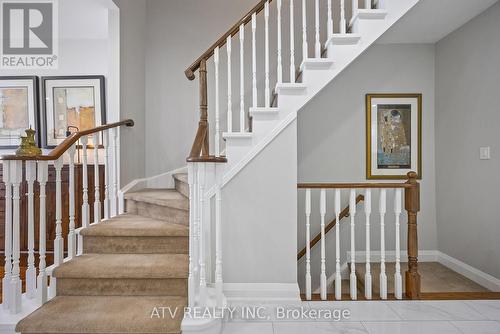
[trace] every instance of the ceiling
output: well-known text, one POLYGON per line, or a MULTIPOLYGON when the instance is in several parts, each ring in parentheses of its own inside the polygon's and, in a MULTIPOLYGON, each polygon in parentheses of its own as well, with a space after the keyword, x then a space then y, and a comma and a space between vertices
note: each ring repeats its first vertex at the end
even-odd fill
POLYGON ((380 44, 405 43, 434 43, 440 40, 470 20, 478 15, 499 0, 421 0, 412 9, 389 29, 377 42, 380 44))

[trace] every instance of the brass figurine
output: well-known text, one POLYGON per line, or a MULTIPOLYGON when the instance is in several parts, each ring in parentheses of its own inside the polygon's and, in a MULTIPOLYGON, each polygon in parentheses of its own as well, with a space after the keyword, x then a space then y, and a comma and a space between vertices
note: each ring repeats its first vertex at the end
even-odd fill
POLYGON ((35 130, 33 130, 30 126, 30 128, 26 130, 26 137, 22 136, 21 139, 21 143, 19 148, 17 149, 16 154, 18 156, 34 156, 41 155, 42 153, 41 149, 36 145, 35 138, 35 130))

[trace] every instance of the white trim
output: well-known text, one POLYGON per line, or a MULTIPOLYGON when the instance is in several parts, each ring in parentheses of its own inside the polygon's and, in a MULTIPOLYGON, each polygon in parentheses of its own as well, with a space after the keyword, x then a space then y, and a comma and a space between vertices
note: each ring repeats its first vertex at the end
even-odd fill
POLYGON ((283 302, 292 302, 301 301, 299 288, 297 283, 224 283, 223 290, 228 302, 251 301, 266 302, 264 301, 283 302))
POLYGON ((187 166, 185 166, 180 168, 164 173, 158 175, 145 178, 136 179, 132 181, 121 189, 120 192, 122 194, 139 190, 146 188, 172 188, 174 185, 174 181, 171 177, 175 174, 183 173, 187 173, 187 166))
MULTIPOLYGON (((270 132, 261 140, 235 165, 228 171, 224 175, 221 187, 222 188, 234 177, 252 160, 256 157, 259 152, 261 151, 276 138, 278 134, 282 132, 290 123, 296 119, 297 115, 297 111, 294 111, 289 114, 270 132)), ((212 194, 212 192, 210 191, 207 193, 212 194)))
POLYGON ((438 251, 438 262, 452 270, 483 286, 492 291, 496 292, 500 292, 500 279, 497 278, 465 263, 442 252, 438 251))

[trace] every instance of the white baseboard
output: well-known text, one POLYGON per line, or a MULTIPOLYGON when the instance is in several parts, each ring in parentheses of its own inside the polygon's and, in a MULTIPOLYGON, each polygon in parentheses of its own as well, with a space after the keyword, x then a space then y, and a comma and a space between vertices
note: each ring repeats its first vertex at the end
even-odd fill
POLYGON ((486 273, 463 262, 444 253, 438 251, 438 262, 456 272, 462 275, 484 287, 492 291, 496 292, 500 292, 500 279, 486 273))
MULTIPOLYGON (((500 292, 500 279, 493 276, 469 265, 438 250, 419 250, 418 257, 418 262, 437 262, 458 273, 484 287, 492 291, 500 292)), ((364 251, 355 251, 355 259, 356 263, 365 263, 365 257, 366 255, 364 251)), ((370 258, 372 262, 380 262, 380 251, 371 251, 370 258)), ((386 262, 395 262, 395 251, 386 251, 386 262)), ((401 262, 407 262, 408 260, 406 250, 400 252, 400 258, 401 262)), ((345 270, 347 270, 347 261, 343 266, 342 274, 346 276, 345 270)), ((333 275, 329 277, 328 282, 333 282, 333 275)), ((347 258, 350 259, 350 253, 348 250, 347 254, 347 258)))
POLYGON ((224 283, 224 293, 229 303, 234 302, 250 302, 248 301, 257 302, 295 302, 300 301, 300 291, 297 283, 224 283))

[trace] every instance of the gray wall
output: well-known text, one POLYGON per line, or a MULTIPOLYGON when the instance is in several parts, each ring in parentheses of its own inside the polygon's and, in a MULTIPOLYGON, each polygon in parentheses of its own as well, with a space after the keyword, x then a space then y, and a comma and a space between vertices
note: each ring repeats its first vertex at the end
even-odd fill
POLYGON ((297 141, 297 123, 295 120, 284 130, 225 186, 222 192, 222 204, 223 240, 228 240, 232 242, 223 242, 224 283, 297 283, 296 257, 297 223, 297 194, 296 190, 297 178, 297 153, 295 145, 291 144, 297 141))
MULTIPOLYGON (((354 62, 299 112, 298 129, 298 177, 300 182, 348 182, 365 181, 365 94, 382 92, 389 93, 423 93, 423 171, 421 209, 419 216, 419 250, 436 250, 435 168, 434 160, 434 45, 375 45, 369 49, 354 62)), ((379 250, 378 191, 373 193, 372 206, 372 250, 379 250)), ((386 228, 386 248, 394 251, 394 216, 391 211, 393 198, 392 193, 388 193, 387 201, 388 205, 386 228)), ((299 225, 298 244, 302 249, 305 245, 304 191, 299 192, 298 212, 299 225)), ((363 206, 359 205, 358 210, 356 236, 357 250, 363 251, 365 243, 363 206)), ((327 270, 329 275, 334 272, 335 243, 334 233, 329 233, 327 240, 327 270)), ((341 225, 342 257, 344 263, 346 252, 349 248, 349 221, 345 219, 341 225)), ((318 196, 313 196, 312 234, 319 233, 318 196)), ((312 268, 315 273, 319 272, 319 247, 315 247, 312 252, 312 268)), ((328 223, 333 217, 333 193, 327 193, 328 223)), ((406 250, 406 218, 402 214, 401 246, 406 250)), ((299 282, 303 276, 303 263, 299 265, 299 282)), ((342 207, 346 206, 348 200, 344 198, 342 207)))
POLYGON ((436 152, 438 245, 440 250, 447 254, 500 279, 499 259, 500 255, 500 221, 498 214, 498 190, 500 186, 500 178, 498 174, 500 170, 500 112, 498 100, 500 89, 500 2, 439 42, 436 47, 436 152), (483 146, 491 146, 492 160, 479 160, 479 149, 483 146))
POLYGON ((121 69, 120 78, 120 119, 132 118, 135 122, 134 128, 121 128, 121 181, 122 187, 134 179, 145 177, 145 57, 145 42, 146 0, 113 0, 120 9, 120 65, 121 69))

